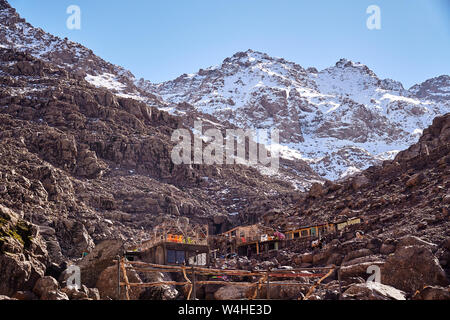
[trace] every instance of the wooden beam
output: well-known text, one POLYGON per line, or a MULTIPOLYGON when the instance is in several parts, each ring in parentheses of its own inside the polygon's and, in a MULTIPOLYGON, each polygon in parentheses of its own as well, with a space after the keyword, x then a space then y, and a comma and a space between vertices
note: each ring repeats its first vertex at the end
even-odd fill
MULTIPOLYGON (((163 282, 139 283, 129 283, 128 285, 131 287, 143 287, 141 288, 149 287, 153 287, 165 285, 183 286, 193 284, 189 282, 163 281, 163 282)), ((234 286, 252 286, 261 285, 259 286, 267 285, 267 283, 249 282, 239 282, 217 281, 197 281, 196 284, 201 285, 212 284, 216 284, 234 286)), ((313 284, 304 283, 286 282, 271 282, 270 285, 281 286, 313 286, 313 284)), ((120 285, 125 287, 126 283, 125 282, 121 282, 120 285)))
MULTIPOLYGON (((120 264, 123 273, 123 277, 125 282, 125 295, 127 300, 130 300, 129 292, 130 286, 125 266, 125 260, 123 257, 120 264)), ((120 300, 120 297, 119 298, 120 300)))
POLYGON ((192 294, 193 287, 192 283, 187 276, 186 271, 186 269, 183 269, 183 275, 185 279, 189 284, 190 286, 189 292, 187 298, 187 300, 190 300, 191 292, 192 294))
POLYGON ((121 285, 120 287, 121 280, 121 273, 120 269, 121 271, 120 262, 120 256, 117 256, 117 267, 118 275, 118 279, 117 296, 119 300, 120 298, 121 285))
POLYGON ((331 275, 334 271, 335 270, 330 270, 327 274, 322 277, 317 283, 312 286, 304 298, 304 300, 308 300, 308 299, 310 296, 314 291, 317 286, 321 284, 320 283, 331 275))

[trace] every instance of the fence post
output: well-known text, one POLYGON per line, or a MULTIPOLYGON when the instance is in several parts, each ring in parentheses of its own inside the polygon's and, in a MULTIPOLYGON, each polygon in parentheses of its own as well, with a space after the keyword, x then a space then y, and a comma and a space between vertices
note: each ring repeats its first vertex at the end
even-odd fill
POLYGON ((339 290, 339 300, 342 300, 342 291, 341 276, 341 267, 339 266, 337 270, 338 274, 339 290))
POLYGON ((192 284, 193 288, 192 295, 192 300, 196 300, 197 297, 196 292, 196 281, 195 268, 193 265, 192 270, 192 284))
POLYGON ((125 258, 122 258, 120 263, 120 267, 121 267, 124 279, 125 285, 125 296, 126 300, 130 300, 129 292, 130 288, 128 278, 126 269, 125 264, 125 258))
POLYGON ((118 276, 117 295, 119 301, 120 299, 120 295, 121 291, 120 280, 121 276, 120 271, 120 257, 121 256, 117 255, 117 268, 118 276))
POLYGON ((266 288, 267 294, 267 298, 269 301, 270 297, 270 267, 267 271, 267 284, 266 288))

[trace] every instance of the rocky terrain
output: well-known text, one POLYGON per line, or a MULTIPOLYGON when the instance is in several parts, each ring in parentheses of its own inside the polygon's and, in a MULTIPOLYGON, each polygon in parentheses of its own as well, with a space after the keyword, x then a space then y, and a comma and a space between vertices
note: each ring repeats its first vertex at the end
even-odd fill
MULTIPOLYGON (((41 300, 119 299, 113 286, 114 260, 125 244, 136 244, 148 237, 149 231, 167 219, 177 219, 209 225, 211 233, 220 233, 233 226, 259 222, 281 229, 355 216, 364 217, 364 239, 355 239, 353 229, 330 240, 322 250, 294 246, 258 259, 234 258, 219 262, 219 267, 258 268, 289 266, 308 266, 341 265, 345 282, 346 298, 446 298, 449 272, 449 115, 434 118, 448 109, 448 76, 431 79, 408 90, 392 80, 381 80, 365 66, 344 60, 321 72, 252 51, 237 54, 217 68, 212 68, 159 85, 136 79, 130 72, 106 62, 81 45, 51 35, 30 25, 4 0, 0 0, 0 173, 0 299, 41 300), (265 170, 239 165, 174 165, 170 157, 174 144, 170 138, 175 129, 191 129, 193 121, 199 119, 217 128, 280 129, 283 141, 281 167, 279 175, 261 174, 265 170), (66 267, 74 263, 83 271, 83 287, 78 291, 65 288, 66 267), (363 280, 368 263, 383 266, 382 286, 368 287, 363 280), (345 180, 327 181, 323 178, 338 178, 344 173, 355 173, 373 163, 377 164, 345 180), (414 276, 405 276, 404 269, 413 269, 414 276)), ((133 290, 132 297, 138 299, 180 299, 187 295, 181 290, 167 286, 153 290, 133 290)), ((242 289, 232 292, 226 287, 202 287, 198 297, 221 299, 233 297, 248 298, 248 292, 242 289)), ((318 299, 336 299, 335 275, 314 297, 318 299)), ((289 291, 273 286, 272 298, 296 299, 304 297, 306 292, 289 291)), ((159 281, 170 278, 168 274, 158 274, 150 280, 137 272, 130 272, 129 279, 137 281, 159 281)))

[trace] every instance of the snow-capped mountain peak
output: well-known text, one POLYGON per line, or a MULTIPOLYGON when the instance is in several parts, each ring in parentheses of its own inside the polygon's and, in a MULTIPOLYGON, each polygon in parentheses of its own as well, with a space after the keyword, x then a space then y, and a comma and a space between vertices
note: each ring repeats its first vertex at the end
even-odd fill
POLYGON ((279 129, 285 153, 308 162, 321 175, 330 179, 336 179, 344 175, 367 167, 382 160, 393 158, 398 151, 417 141, 421 131, 430 124, 434 117, 449 110, 448 99, 443 101, 423 101, 412 91, 406 91, 401 83, 390 79, 380 79, 367 65, 341 58, 334 66, 319 71, 314 68, 306 69, 296 63, 273 57, 259 51, 247 50, 225 59, 221 65, 199 70, 196 74, 184 75, 174 80, 155 85, 142 80, 138 86, 157 95, 174 106, 173 111, 179 110, 177 104, 186 102, 193 106, 197 112, 213 116, 221 122, 244 128, 259 129, 279 129))

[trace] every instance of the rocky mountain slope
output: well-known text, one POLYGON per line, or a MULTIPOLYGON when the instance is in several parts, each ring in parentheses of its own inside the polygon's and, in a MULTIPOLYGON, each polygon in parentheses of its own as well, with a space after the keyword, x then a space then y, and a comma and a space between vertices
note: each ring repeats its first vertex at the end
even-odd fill
MULTIPOLYGON (((381 267, 382 283, 392 286, 407 293, 410 297, 427 286, 448 286, 450 277, 450 112, 441 117, 437 117, 429 128, 425 129, 418 143, 399 153, 394 160, 386 161, 380 166, 370 167, 359 175, 338 183, 327 183, 323 186, 316 185, 290 210, 280 213, 270 213, 263 218, 265 224, 283 229, 291 230, 297 227, 346 220, 352 217, 360 217, 364 222, 342 232, 335 237, 324 239, 324 246, 322 250, 294 246, 279 254, 277 258, 281 264, 296 261, 294 265, 310 266, 341 265, 344 280, 350 286, 368 277, 366 270, 369 265, 377 265, 381 267), (355 237, 356 230, 362 231, 364 235, 360 240, 355 237)), ((435 289, 442 293, 441 298, 450 299, 447 289, 435 289)), ((359 294, 364 290, 358 288, 359 294)))
MULTIPOLYGON (((190 220, 191 222, 209 224, 211 232, 220 232, 241 221, 239 213, 251 212, 263 214, 275 207, 281 208, 295 201, 298 196, 290 183, 261 175, 256 169, 240 165, 209 166, 197 165, 173 165, 170 152, 174 146, 170 136, 175 129, 182 128, 181 119, 139 101, 118 96, 106 89, 96 88, 79 76, 22 52, 0 48, 0 205, 33 224, 44 243, 48 256, 46 267, 63 264, 69 259, 77 259, 85 252, 90 252, 98 242, 108 239, 120 239, 133 244, 145 239, 149 231, 167 218, 190 220)), ((0 274, 7 279, 19 261, 14 259, 1 267, 10 271, 0 274)), ((10 247, 2 245, 2 252, 10 252, 10 247)), ((2 233, 2 243, 9 243, 2 233)), ((0 294, 10 294, 5 288, 0 294)), ((5 231, 8 238, 15 235, 5 231)))
POLYGON ((399 153, 394 160, 385 161, 381 166, 373 166, 353 177, 338 183, 327 183, 323 186, 315 185, 308 193, 304 194, 298 205, 289 213, 289 217, 275 223, 289 229, 288 225, 306 225, 358 216, 364 218, 368 223, 368 228, 379 235, 396 238, 406 235, 412 235, 419 236, 431 242, 441 243, 448 236, 450 196, 448 192, 450 184, 450 113, 435 119, 430 127, 425 129, 418 143, 399 153))
MULTIPOLYGON (((294 230, 302 227, 330 222, 340 222, 357 217, 362 218, 362 223, 349 226, 337 233, 327 234, 322 237, 320 246, 313 247, 310 240, 298 238, 290 241, 285 248, 249 258, 240 258, 225 262, 251 271, 258 268, 321 267, 334 265, 340 267, 340 285, 336 272, 309 298, 316 300, 332 299, 367 300, 450 300, 450 113, 435 119, 430 127, 425 129, 418 143, 399 153, 394 160, 385 161, 381 166, 373 166, 353 177, 339 182, 314 185, 308 193, 304 194, 295 206, 282 212, 270 212, 263 217, 262 224, 282 230, 294 230), (379 282, 366 282, 370 276, 369 267, 373 270, 379 268, 379 282)), ((270 296, 282 299, 295 299, 302 298, 308 293, 309 287, 292 290, 279 286, 270 296)))
POLYGON ((184 124, 192 128, 194 120, 202 120, 208 126, 223 128, 280 129, 282 141, 281 152, 283 169, 279 177, 294 184, 298 189, 305 189, 315 182, 322 180, 315 172, 323 178, 334 180, 394 157, 397 152, 416 142, 422 130, 430 124, 433 118, 449 111, 449 76, 442 76, 428 80, 407 90, 398 82, 388 79, 379 79, 367 66, 343 59, 334 66, 318 72, 314 67, 306 69, 295 63, 254 51, 240 52, 227 59, 219 66, 201 70, 195 74, 183 75, 172 81, 160 84, 154 84, 143 79, 138 80, 127 70, 104 61, 90 50, 67 39, 58 38, 30 25, 15 12, 6 1, 2 0, 0 8, 0 22, 4 27, 0 32, 2 46, 26 52, 38 58, 75 73, 97 87, 105 88, 122 97, 132 98, 182 117, 184 124))
POLYGON ((443 76, 429 80, 408 90, 404 89, 401 83, 388 79, 380 79, 365 65, 342 59, 334 66, 321 71, 312 68, 306 69, 297 64, 259 52, 249 50, 225 59, 221 65, 202 70, 194 74, 185 74, 172 81, 157 84, 141 81, 137 85, 146 91, 158 94, 163 100, 172 103, 172 112, 180 114, 195 111, 213 116, 221 123, 230 123, 239 127, 255 129, 279 129, 283 147, 281 153, 284 157, 306 161, 314 170, 327 179, 334 180, 394 157, 397 152, 417 141, 423 129, 427 127, 436 116, 449 111, 449 76, 443 76))

